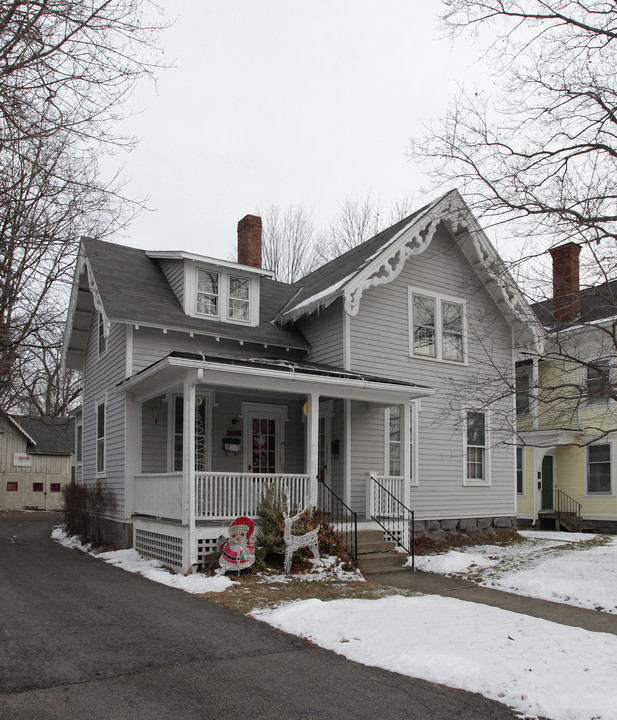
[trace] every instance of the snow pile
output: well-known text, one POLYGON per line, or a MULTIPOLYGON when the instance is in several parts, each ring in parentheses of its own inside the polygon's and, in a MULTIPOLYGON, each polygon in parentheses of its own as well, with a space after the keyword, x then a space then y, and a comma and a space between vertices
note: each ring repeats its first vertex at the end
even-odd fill
MULTIPOLYGON (((456 551, 450 551, 440 555, 428 555, 415 557, 415 567, 418 570, 440 574, 449 574, 465 572, 473 568, 481 568, 490 567, 496 564, 496 560, 490 560, 479 554, 467 553, 456 551)), ((406 566, 411 566, 411 557, 406 563, 406 566)))
POLYGON ((526 531, 518 533, 525 538, 525 542, 502 546, 488 545, 452 550, 443 554, 418 556, 415 560, 416 569, 439 574, 452 575, 471 580, 481 585, 526 596, 617 614, 617 539, 611 538, 603 545, 589 547, 588 543, 598 536, 578 533, 526 531))
POLYGON ((79 538, 67 536, 62 528, 58 527, 52 531, 52 538, 66 547, 81 550, 95 557, 129 572, 140 574, 150 580, 195 594, 214 592, 222 592, 234 584, 231 579, 223 575, 209 577, 199 573, 186 576, 175 574, 161 566, 158 561, 144 558, 134 549, 128 549, 105 552, 97 552, 91 549, 91 545, 83 545, 79 538))
POLYGON ((325 602, 315 599, 286 604, 275 609, 253 611, 253 616, 280 629, 306 638, 354 661, 480 694, 508 705, 527 716, 545 716, 557 720, 617 720, 614 685, 617 674, 617 637, 604 633, 595 633, 483 605, 437 596, 404 597, 395 596, 376 600, 340 600, 325 602))

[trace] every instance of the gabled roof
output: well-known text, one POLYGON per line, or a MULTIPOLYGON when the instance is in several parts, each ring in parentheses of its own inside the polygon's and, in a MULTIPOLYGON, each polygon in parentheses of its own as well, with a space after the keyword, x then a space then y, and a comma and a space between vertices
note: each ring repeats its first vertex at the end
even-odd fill
POLYGON ((73 417, 20 417, 15 419, 32 439, 35 446, 31 452, 50 454, 72 454, 75 449, 75 421, 73 417))
POLYGON ((543 342, 543 331, 530 307, 495 249, 458 192, 452 190, 364 243, 333 260, 295 283, 298 292, 278 316, 279 322, 290 323, 329 305, 340 296, 344 299, 345 311, 352 316, 357 314, 363 294, 369 288, 390 282, 398 276, 409 258, 422 253, 428 248, 439 225, 443 224, 455 239, 458 246, 477 274, 479 281, 483 284, 506 318, 517 331, 517 342, 523 345, 532 345, 539 349, 543 342))
MULTIPOLYGON (((595 323, 617 317, 617 279, 602 284, 584 289, 580 293, 580 315, 570 324, 595 323)), ((549 299, 530 305, 544 327, 550 327, 554 325, 553 312, 553 300, 549 299)))
POLYGON ((15 417, 12 416, 5 412, 4 410, 0 409, 0 415, 4 417, 26 440, 30 445, 36 445, 36 441, 34 439, 22 426, 15 417))
POLYGON ((107 323, 116 322, 212 336, 225 339, 307 350, 311 347, 298 330, 279 326, 273 319, 296 291, 290 286, 266 276, 260 278, 260 318, 258 327, 253 327, 188 316, 185 312, 169 284, 156 258, 149 257, 146 251, 99 240, 87 239, 82 242, 82 248, 76 272, 64 341, 64 356, 70 366, 80 366, 78 356, 84 352, 92 313, 95 307, 102 312, 107 323))

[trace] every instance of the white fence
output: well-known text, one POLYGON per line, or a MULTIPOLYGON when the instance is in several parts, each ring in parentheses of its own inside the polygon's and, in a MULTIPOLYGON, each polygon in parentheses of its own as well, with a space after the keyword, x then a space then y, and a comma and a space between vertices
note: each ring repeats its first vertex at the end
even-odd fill
POLYGON ((178 520, 182 520, 182 473, 156 473, 152 474, 144 474, 135 476, 135 512, 143 515, 178 520))
POLYGON ((395 498, 402 502, 404 495, 403 477, 399 476, 389 476, 371 475, 369 479, 369 515, 377 517, 401 517, 401 509, 397 502, 389 495, 380 488, 373 480, 377 480, 395 498))
POLYGON ((196 519, 229 519, 244 515, 250 517, 256 517, 258 507, 268 488, 273 485, 279 490, 285 493, 289 499, 292 507, 297 506, 303 509, 309 501, 309 475, 273 474, 233 474, 208 472, 206 473, 196 473, 196 519))

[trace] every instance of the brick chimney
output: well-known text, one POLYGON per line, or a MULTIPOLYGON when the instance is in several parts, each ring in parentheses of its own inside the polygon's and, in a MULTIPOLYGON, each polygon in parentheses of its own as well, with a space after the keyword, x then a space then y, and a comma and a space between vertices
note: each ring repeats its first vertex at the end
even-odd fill
POLYGON ((581 246, 571 241, 550 250, 553 262, 553 316, 556 323, 566 323, 577 317, 580 313, 579 254, 581 250, 581 246))
POLYGON ((247 215, 238 222, 237 230, 238 232, 238 263, 255 267, 262 268, 262 221, 259 216, 251 215, 247 215))

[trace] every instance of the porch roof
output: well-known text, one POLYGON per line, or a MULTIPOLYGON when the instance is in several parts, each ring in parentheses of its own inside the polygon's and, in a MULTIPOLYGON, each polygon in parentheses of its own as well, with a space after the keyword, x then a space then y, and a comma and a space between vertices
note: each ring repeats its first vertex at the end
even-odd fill
POLYGON ((538 429, 518 432, 518 434, 524 445, 542 448, 547 448, 564 445, 570 445, 575 443, 578 436, 583 433, 583 429, 573 429, 558 428, 554 429, 538 429))
POLYGON ((330 366, 278 359, 219 357, 180 352, 172 353, 119 384, 122 389, 132 392, 136 400, 143 401, 179 386, 184 379, 187 370, 197 370, 196 382, 216 387, 245 388, 301 394, 317 393, 324 396, 363 401, 382 406, 387 406, 433 395, 436 389, 415 384, 342 369, 330 366))

